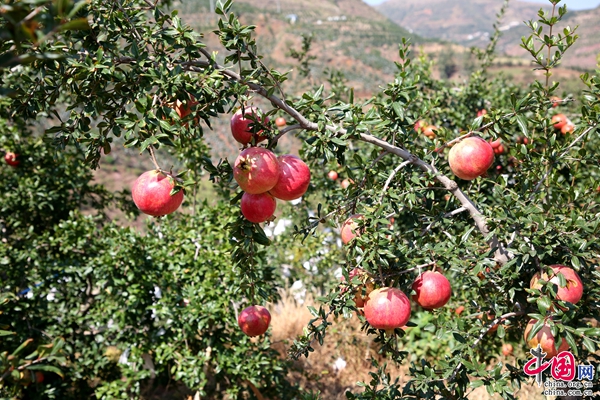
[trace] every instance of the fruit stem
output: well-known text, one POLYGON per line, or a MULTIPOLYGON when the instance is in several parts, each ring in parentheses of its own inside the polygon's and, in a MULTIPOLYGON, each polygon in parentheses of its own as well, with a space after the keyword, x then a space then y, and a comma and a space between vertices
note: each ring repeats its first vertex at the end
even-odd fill
POLYGON ((151 144, 148 148, 151 158, 152 161, 158 171, 162 171, 160 167, 157 162, 155 155, 153 146, 151 144))

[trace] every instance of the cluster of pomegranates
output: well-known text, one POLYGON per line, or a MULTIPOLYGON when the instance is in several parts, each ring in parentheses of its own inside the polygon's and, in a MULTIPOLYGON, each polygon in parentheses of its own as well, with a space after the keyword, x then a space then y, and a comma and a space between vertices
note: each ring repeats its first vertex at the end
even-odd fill
POLYGON ((418 120, 415 124, 414 126, 414 130, 421 133, 425 136, 432 140, 436 137, 435 132, 437 129, 437 127, 433 125, 428 124, 426 121, 422 120, 418 120))
MULTIPOLYGON (((375 289, 373 283, 362 269, 354 268, 349 274, 350 279, 359 276, 365 283, 356 287, 354 299, 356 306, 373 328, 385 330, 391 333, 395 328, 403 328, 411 317, 411 305, 407 295, 398 288, 390 287, 383 287, 375 289), (362 294, 365 288, 365 295, 362 294)), ((412 290, 416 293, 411 297, 418 305, 427 310, 442 308, 450 299, 452 291, 448 280, 440 271, 424 271, 416 278, 412 285, 412 290)), ((348 289, 342 288, 343 293, 348 289)), ((342 281, 346 280, 342 276, 342 281)))
MULTIPOLYGON (((375 290, 373 283, 367 278, 365 285, 361 285, 356 290, 354 300, 357 308, 363 308, 362 312, 369 323, 374 328, 389 331, 405 326, 411 316, 411 304, 406 294, 399 289, 391 287, 383 287, 375 290), (363 286, 366 290, 366 297, 363 297, 363 286)), ((416 293, 411 297, 418 305, 427 310, 431 310, 441 308, 449 301, 452 291, 448 280, 439 270, 421 272, 412 285, 412 290, 416 293)), ((346 245, 362 233, 357 221, 365 218, 360 214, 354 214, 347 219, 342 226, 341 231, 342 242, 346 245)), ((366 276, 363 270, 355 267, 349 274, 350 278, 361 275, 366 276)))
MULTIPOLYGON (((340 186, 344 189, 348 188, 350 185, 354 183, 354 181, 350 178, 345 178, 341 181, 340 186)), ((330 170, 327 175, 328 179, 332 181, 336 181, 339 177, 338 172, 334 170, 330 170)))
MULTIPOLYGON (((536 273, 532 278, 530 282, 530 288, 540 290, 543 286, 541 281, 549 282, 557 286, 556 297, 557 300, 575 304, 580 301, 583 295, 583 284, 579 276, 575 270, 566 266, 565 265, 549 265, 551 272, 536 273), (561 286, 559 274, 562 274, 566 282, 565 286, 561 286)), ((571 347, 563 337, 559 346, 557 338, 552 334, 552 330, 547 321, 553 318, 548 316, 541 328, 536 334, 529 338, 530 333, 533 327, 538 321, 532 318, 528 323, 524 333, 524 338, 530 348, 535 348, 539 344, 546 354, 546 358, 551 358, 563 351, 567 351, 571 347)), ((554 311, 554 306, 550 307, 549 311, 554 311)))
MULTIPOLYGON (((234 178, 244 193, 241 200, 241 211, 246 219, 254 223, 259 223, 271 220, 276 209, 276 199, 288 201, 295 200, 304 195, 310 183, 310 169, 299 157, 290 154, 282 155, 278 157, 270 150, 255 145, 267 138, 262 135, 263 131, 253 132, 250 127, 259 117, 259 111, 255 108, 242 108, 235 113, 231 120, 231 131, 234 138, 241 144, 251 146, 243 150, 236 159, 233 168, 234 178)), ((268 119, 264 118, 262 123, 267 123, 268 119)))

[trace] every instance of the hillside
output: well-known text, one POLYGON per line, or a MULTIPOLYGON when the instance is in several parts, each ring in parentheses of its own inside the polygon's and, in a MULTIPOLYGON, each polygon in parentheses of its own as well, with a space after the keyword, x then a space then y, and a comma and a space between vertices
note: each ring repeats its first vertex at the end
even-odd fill
MULTIPOLYGON (((379 12, 410 31, 427 38, 436 38, 457 43, 464 46, 484 47, 488 44, 495 20, 502 3, 497 0, 465 0, 458 2, 450 2, 443 0, 389 0, 376 7, 379 12)), ((594 10, 576 11, 569 11, 563 22, 559 28, 580 25, 579 30, 580 39, 569 52, 569 56, 562 65, 579 69, 594 69, 596 56, 600 50, 600 6, 594 10)), ((522 21, 536 18, 540 8, 548 12, 552 9, 544 4, 515 1, 511 1, 500 27, 502 34, 497 47, 498 53, 518 57, 527 57, 527 53, 520 47, 521 37, 529 35, 529 30, 522 21)))
MULTIPOLYGON (((265 55, 266 64, 282 69, 296 68, 297 62, 288 55, 290 48, 301 49, 301 35, 313 35, 313 43, 310 54, 318 58, 311 62, 312 66, 311 74, 317 81, 324 81, 323 71, 334 69, 343 71, 358 94, 369 94, 373 88, 391 79, 395 71, 394 60, 398 60, 397 51, 401 39, 411 37, 411 43, 421 45, 431 42, 411 33, 394 23, 360 0, 326 0, 322 1, 302 0, 269 0, 258 2, 251 0, 235 0, 232 10, 239 16, 243 23, 257 25, 257 38, 260 52, 265 55)), ((216 26, 216 14, 210 14, 208 1, 195 0, 176 3, 173 7, 180 10, 180 14, 184 20, 205 34, 206 41, 216 49, 220 48, 211 32, 216 26)))

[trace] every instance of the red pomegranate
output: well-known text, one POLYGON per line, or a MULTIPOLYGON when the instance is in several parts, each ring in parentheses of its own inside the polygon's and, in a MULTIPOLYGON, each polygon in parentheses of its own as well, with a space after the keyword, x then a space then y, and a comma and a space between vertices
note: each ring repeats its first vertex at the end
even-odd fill
MULTIPOLYGON (((579 276, 576 271, 564 265, 551 265, 550 267, 553 272, 550 277, 545 271, 542 275, 542 279, 550 282, 558 286, 557 295, 557 299, 575 304, 580 301, 583 295, 583 284, 579 276), (559 273, 563 275, 566 281, 566 285, 562 288, 560 284, 559 273)), ((530 289, 541 289, 542 285, 538 282, 540 278, 540 274, 538 271, 532 278, 530 282, 530 289)))
POLYGON ((412 297, 415 302, 425 309, 431 310, 443 307, 449 300, 452 293, 450 284, 448 280, 444 275, 437 271, 426 271, 418 276, 413 283, 412 288, 416 293, 412 297))
MULTIPOLYGON (((256 121, 258 118, 259 110, 255 107, 247 107, 243 108, 240 108, 231 118, 230 124, 232 135, 237 142, 245 145, 251 143, 253 136, 255 137, 255 144, 265 140, 267 137, 262 135, 263 131, 261 130, 255 133, 254 133, 250 126, 251 124, 255 124, 256 122, 250 118, 245 118, 248 116, 252 116, 256 121)), ((269 121, 268 117, 263 117, 262 124, 267 124, 269 121)))
POLYGON ((341 237, 343 244, 347 244, 358 235, 359 237, 361 232, 357 231, 358 227, 357 219, 362 219, 365 217, 361 214, 354 214, 349 217, 343 224, 341 228, 341 237))
POLYGON ((184 191, 182 190, 171 196, 171 191, 175 186, 175 177, 157 170, 152 170, 144 173, 137 178, 132 187, 132 197, 135 204, 143 213, 154 216, 161 216, 169 214, 178 209, 182 202, 184 197, 184 191))
POLYGON ((280 174, 279 164, 274 153, 266 149, 257 147, 250 147, 240 153, 235 162, 233 170, 234 177, 242 190, 251 194, 257 194, 266 192, 270 190, 277 184, 280 174))
POLYGON ((405 326, 411 316, 410 302, 407 296, 400 290, 396 288, 385 287, 373 290, 368 296, 364 308, 365 317, 371 326, 377 329, 391 330, 405 326))
POLYGON ((270 219, 273 215, 276 209, 276 200, 271 194, 267 193, 254 194, 244 193, 241 199, 241 211, 245 218, 251 222, 256 223, 264 222, 270 219))
POLYGON ((265 307, 257 305, 246 307, 239 315, 238 318, 238 325, 245 334, 251 337, 262 335, 267 331, 271 320, 271 316, 269 312, 265 307))
POLYGON ((304 195, 310 183, 311 174, 308 167, 299 157, 292 155, 283 155, 278 157, 280 173, 278 181, 270 191, 273 196, 279 199, 288 201, 297 199, 304 195))
POLYGON ((464 139, 452 147, 449 153, 448 158, 449 165, 453 173, 458 177, 465 180, 472 180, 484 174, 494 161, 494 151, 491 145, 483 139, 475 136, 471 136, 464 139))

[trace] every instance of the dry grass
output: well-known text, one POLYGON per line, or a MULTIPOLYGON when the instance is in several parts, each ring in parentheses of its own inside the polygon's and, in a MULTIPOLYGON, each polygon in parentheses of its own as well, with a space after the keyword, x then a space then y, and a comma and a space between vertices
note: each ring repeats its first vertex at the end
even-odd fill
MULTIPOLYGON (((388 362, 387 371, 394 380, 398 376, 401 385, 410 380, 408 364, 399 366, 377 354, 378 345, 373 342, 373 337, 360 330, 361 324, 358 317, 354 316, 350 319, 338 318, 329 329, 322 347, 317 343, 313 346, 315 350, 308 358, 303 357, 295 362, 289 377, 291 381, 299 383, 305 390, 320 391, 322 399, 335 400, 347 398, 344 393, 348 390, 357 393, 362 391, 357 382, 370 382, 369 372, 373 370, 370 359, 374 358, 381 364, 388 362), (346 361, 346 367, 340 371, 335 371, 334 364, 339 357, 346 361)), ((288 291, 281 291, 281 301, 269 307, 273 317, 271 323, 273 345, 285 358, 293 339, 303 333, 304 328, 312 317, 307 308, 310 304, 318 309, 318 304, 309 294, 306 298, 304 304, 299 304, 288 291)), ((536 385, 522 387, 515 395, 521 399, 544 399, 536 385)), ((473 391, 467 398, 480 400, 500 399, 500 396, 489 396, 484 386, 473 391)))

